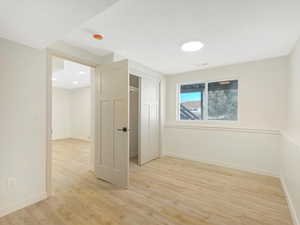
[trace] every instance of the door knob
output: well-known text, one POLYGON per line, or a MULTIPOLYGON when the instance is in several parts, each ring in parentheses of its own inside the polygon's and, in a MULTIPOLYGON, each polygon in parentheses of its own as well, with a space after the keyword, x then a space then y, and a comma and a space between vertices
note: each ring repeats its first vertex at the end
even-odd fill
POLYGON ((127 132, 128 131, 127 127, 122 127, 124 128, 117 129, 118 131, 127 132))

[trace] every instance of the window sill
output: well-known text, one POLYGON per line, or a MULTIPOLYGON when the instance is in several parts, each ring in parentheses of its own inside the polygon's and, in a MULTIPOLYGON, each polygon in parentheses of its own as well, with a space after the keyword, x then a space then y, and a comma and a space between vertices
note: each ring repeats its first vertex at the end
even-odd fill
POLYGON ((219 125, 232 125, 236 126, 240 125, 240 121, 238 120, 232 121, 234 120, 176 120, 175 124, 182 125, 182 124, 193 125, 202 125, 200 126, 207 125, 209 126, 214 125, 212 126, 219 125))

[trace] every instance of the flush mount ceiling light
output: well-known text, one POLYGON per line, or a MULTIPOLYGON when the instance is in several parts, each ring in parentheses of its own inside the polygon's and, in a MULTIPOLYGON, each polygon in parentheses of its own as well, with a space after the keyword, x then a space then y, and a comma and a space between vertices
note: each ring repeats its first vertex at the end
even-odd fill
POLYGON ((202 42, 198 41, 192 41, 184 43, 181 47, 181 50, 185 52, 193 52, 198 51, 203 48, 204 44, 202 42))
POLYGON ((73 85, 74 84, 76 85, 80 83, 77 81, 73 81, 73 85))

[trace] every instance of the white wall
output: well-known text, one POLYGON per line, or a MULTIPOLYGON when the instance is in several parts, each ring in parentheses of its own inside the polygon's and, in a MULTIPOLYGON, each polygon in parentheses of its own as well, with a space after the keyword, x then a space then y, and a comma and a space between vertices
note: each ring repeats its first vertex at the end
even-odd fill
POLYGON ((63 41, 58 41, 48 46, 48 50, 51 54, 65 58, 67 58, 74 61, 82 64, 86 64, 90 66, 95 66, 100 64, 111 63, 113 60, 114 55, 112 53, 104 56, 99 56, 85 50, 78 48, 63 41))
POLYGON ((287 108, 286 121, 286 125, 282 132, 282 140, 281 144, 282 156, 281 154, 282 164, 281 179, 288 197, 291 211, 295 224, 300 224, 300 156, 300 90, 300 42, 299 40, 294 50, 291 54, 289 60, 289 67, 287 96, 288 101, 287 108))
POLYGON ((73 138, 85 140, 90 140, 91 136, 91 89, 89 88, 66 89, 60 88, 53 88, 52 93, 52 127, 53 131, 52 138, 53 140, 69 138, 73 138))
POLYGON ((166 78, 166 123, 164 135, 164 154, 172 155, 246 170, 266 174, 279 176, 279 148, 280 130, 283 125, 283 120, 285 113, 286 91, 287 57, 280 57, 272 59, 228 66, 173 75, 166 78), (176 88, 178 83, 219 80, 237 78, 239 81, 239 122, 190 122, 176 121, 176 88))
POLYGON ((91 88, 87 87, 89 88, 83 88, 73 89, 71 92, 71 102, 70 100, 71 106, 70 116, 71 120, 71 137, 74 138, 85 140, 90 140, 91 138, 91 88))
POLYGON ((46 132, 47 76, 47 58, 46 51, 37 50, 12 42, 0 38, 0 125, 0 217, 3 215, 21 207, 37 201, 46 197, 45 187, 46 151, 46 132))
MULTIPOLYGON (((36 202, 47 197, 46 191, 48 191, 51 183, 45 173, 50 174, 51 168, 50 164, 46 162, 46 155, 51 156, 47 149, 47 144, 48 130, 51 126, 47 120, 47 109, 51 102, 51 96, 46 94, 51 82, 47 74, 47 51, 34 49, 0 38, 0 125, 0 217, 11 212, 36 202)), ((48 51, 69 58, 73 58, 91 65, 102 64, 112 60, 111 57, 100 57, 74 47, 64 47, 60 45, 55 48, 48 51)))
POLYGON ((53 140, 70 138, 71 136, 71 91, 67 89, 57 88, 53 88, 52 91, 52 138, 53 140))

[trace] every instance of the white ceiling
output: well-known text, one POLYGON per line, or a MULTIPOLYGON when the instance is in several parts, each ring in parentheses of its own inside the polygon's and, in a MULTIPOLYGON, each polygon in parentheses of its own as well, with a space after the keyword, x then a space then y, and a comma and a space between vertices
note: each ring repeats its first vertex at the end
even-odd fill
POLYGON ((216 0, 137 0, 121 0, 65 37, 65 41, 75 44, 84 48, 94 49, 94 53, 99 49, 107 49, 143 64, 163 73, 173 73, 231 64, 285 55, 289 53, 300 34, 300 0, 228 0, 224 1, 216 0), (180 50, 181 44, 192 39, 202 41, 205 45, 201 51, 194 53, 185 53, 180 50), (101 41, 93 40, 86 30, 102 33, 106 37, 101 41), (208 62, 208 66, 201 65, 208 62))
POLYGON ((36 0, 1 0, 0 5, 0 37, 15 41, 27 45, 38 48, 42 48, 47 46, 53 42, 60 39, 84 22, 90 19, 107 8, 118 0, 36 0))
POLYGON ((52 77, 52 83, 53 87, 68 89, 72 89, 79 88, 88 87, 90 86, 91 72, 91 68, 87 66, 83 65, 73 62, 55 57, 53 57, 52 72, 53 70, 52 77), (73 83, 77 81, 77 84, 73 83))

